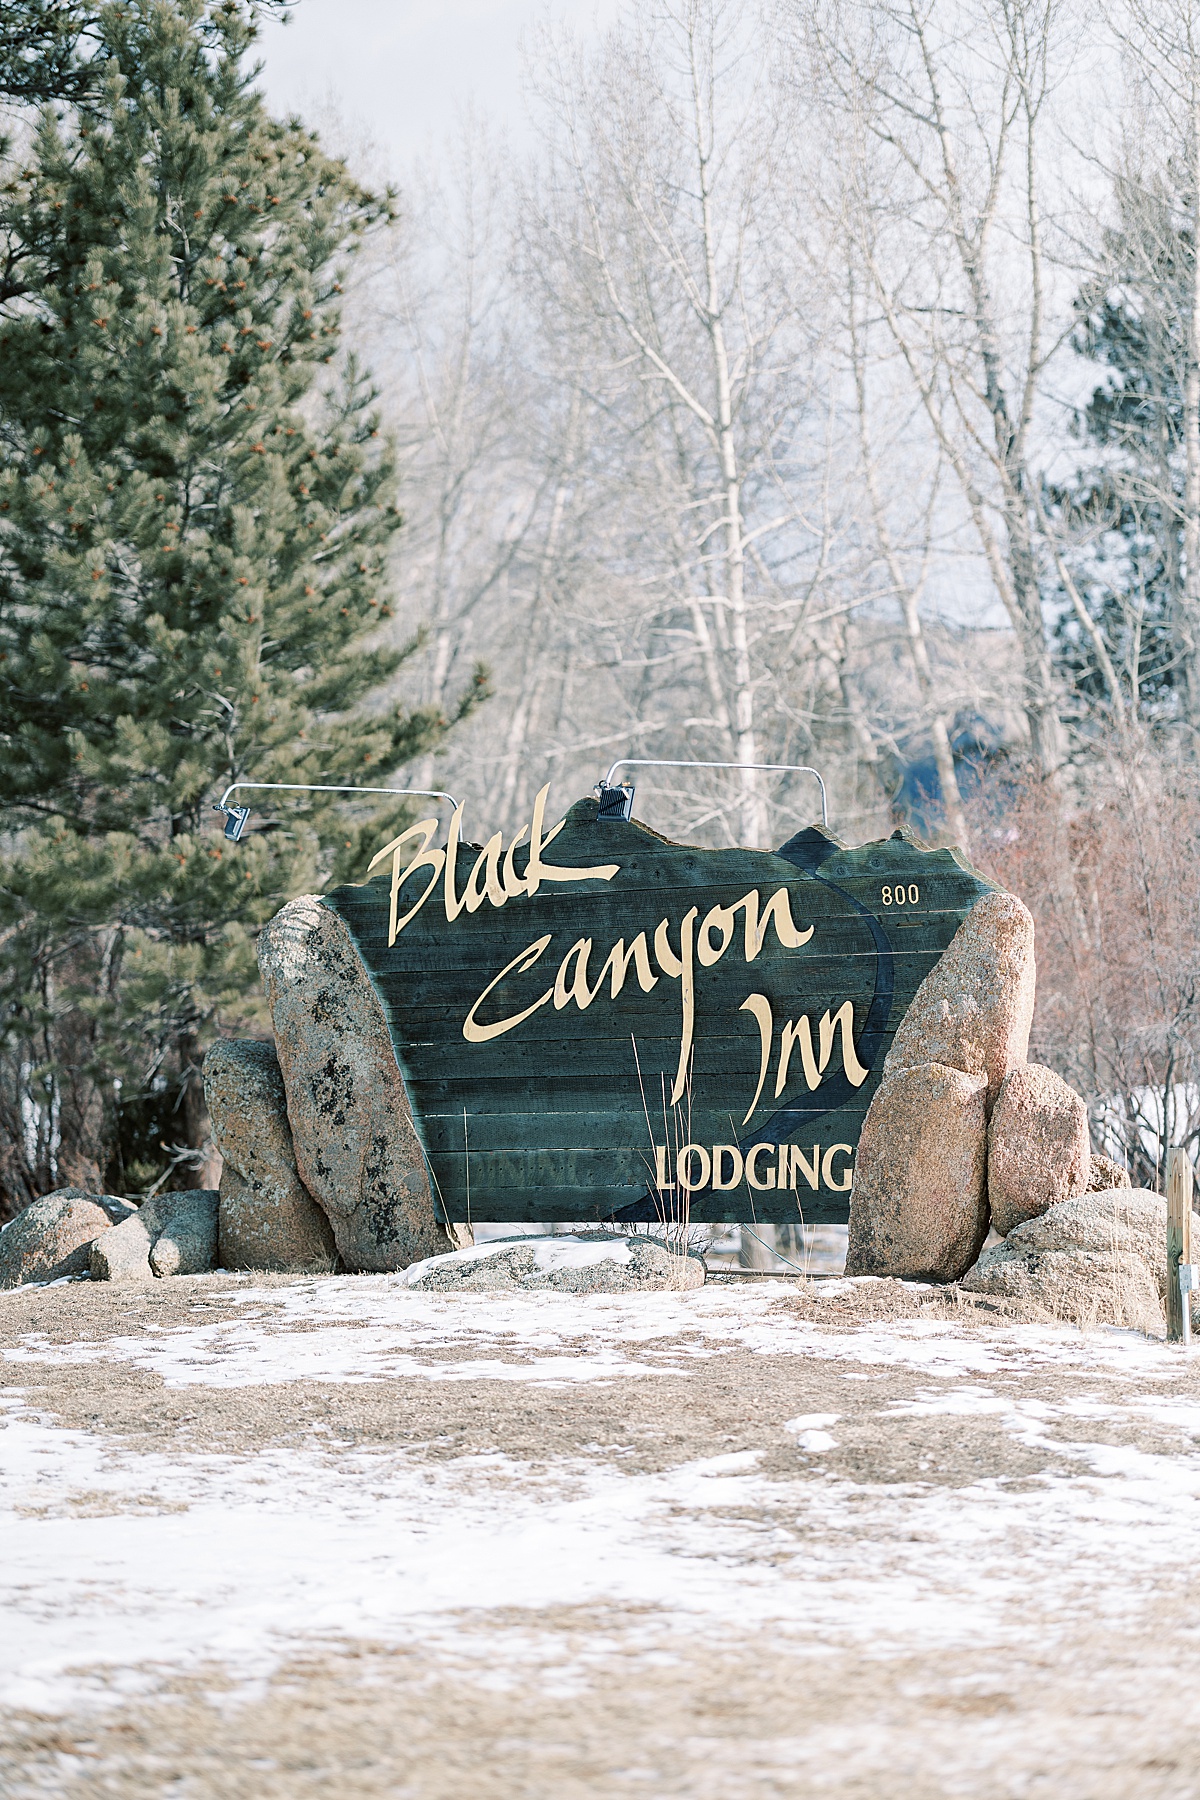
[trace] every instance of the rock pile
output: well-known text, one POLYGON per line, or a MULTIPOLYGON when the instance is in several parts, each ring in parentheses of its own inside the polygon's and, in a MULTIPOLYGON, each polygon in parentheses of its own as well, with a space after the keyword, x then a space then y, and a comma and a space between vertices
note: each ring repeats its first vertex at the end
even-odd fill
POLYGON ((1035 992, 1033 921, 1020 901, 997 892, 979 900, 918 992, 901 1022, 863 1126, 852 1192, 846 1272, 961 1282, 965 1290, 1014 1300, 1058 1318, 1161 1329, 1166 1287, 1166 1203, 1158 1194, 1131 1189, 1127 1172, 1091 1149, 1086 1103, 1055 1072, 1026 1059, 1035 992), (979 1254, 991 1227, 1004 1241, 979 1254))
POLYGON ((218 1193, 210 1190, 192 1190, 156 1196, 137 1208, 114 1196, 63 1188, 34 1202, 0 1231, 0 1288, 88 1273, 96 1280, 145 1281, 169 1275, 207 1272, 217 1264, 218 1193))
POLYGON ((220 1189, 157 1195, 139 1208, 113 1197, 65 1189, 36 1201, 0 1232, 0 1288, 88 1273, 93 1279, 138 1282, 221 1267, 305 1272, 398 1270, 460 1249, 471 1234, 438 1222, 424 1158, 378 997, 341 919, 311 895, 287 904, 260 934, 259 961, 275 1033, 275 1046, 255 1040, 218 1042, 205 1057, 204 1080, 214 1140, 224 1160, 220 1189))
POLYGON ((988 1179, 989 1123, 1007 1079, 1025 1063, 1035 998, 1034 928, 1029 911, 1014 897, 997 891, 980 898, 916 993, 897 1030, 862 1129, 852 1191, 846 1272, 955 1281, 975 1262, 989 1230, 988 1179))
MULTIPOLYGON (((640 1237, 530 1238, 471 1248, 437 1219, 427 1168, 379 999, 341 918, 309 895, 288 904, 260 934, 259 956, 276 1042, 221 1042, 208 1052, 204 1073, 213 1134, 224 1161, 220 1189, 158 1195, 137 1209, 114 1197, 67 1188, 37 1201, 0 1232, 0 1288, 88 1273, 93 1279, 138 1282, 223 1267, 308 1272, 409 1270, 408 1283, 421 1291, 505 1287, 598 1291, 699 1285, 704 1263, 640 1237)), ((1160 1313, 1165 1284, 1165 1202, 1130 1187, 1124 1170, 1091 1150, 1085 1101, 1053 1072, 1026 1060, 1035 994, 1033 921, 1020 900, 994 891, 979 900, 919 989, 900 1023, 862 1129, 851 1198, 847 1273, 958 1282, 973 1292, 1035 1303, 1057 1316, 1143 1324, 1160 1313), (991 1227, 1004 1242, 980 1255, 991 1227)))

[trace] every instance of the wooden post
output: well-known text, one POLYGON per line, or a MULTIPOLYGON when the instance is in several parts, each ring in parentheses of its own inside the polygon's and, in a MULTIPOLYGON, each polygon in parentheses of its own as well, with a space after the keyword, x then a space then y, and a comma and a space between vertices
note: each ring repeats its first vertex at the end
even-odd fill
MULTIPOLYGON (((1183 1341, 1185 1336, 1183 1307, 1185 1303, 1179 1284, 1179 1265, 1191 1263, 1190 1229, 1193 1183, 1193 1166, 1187 1154, 1183 1149, 1171 1149, 1168 1160, 1167 1203, 1167 1294, 1166 1299, 1167 1339, 1170 1343, 1183 1341)), ((1186 1303, 1190 1305, 1190 1294, 1186 1303)))

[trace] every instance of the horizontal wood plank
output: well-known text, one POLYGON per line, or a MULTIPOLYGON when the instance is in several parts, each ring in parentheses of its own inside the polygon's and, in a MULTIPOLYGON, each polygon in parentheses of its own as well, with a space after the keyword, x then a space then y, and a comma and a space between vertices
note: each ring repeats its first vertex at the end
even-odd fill
MULTIPOLYGON (((740 849, 709 851, 669 843, 636 823, 599 823, 591 800, 576 804, 544 858, 562 867, 617 863, 614 880, 556 884, 448 920, 440 888, 388 947, 389 873, 325 898, 345 920, 376 985, 445 1216, 513 1221, 602 1219, 642 1198, 655 1177, 655 1150, 662 1149, 669 1175, 679 1145, 738 1144, 745 1153, 765 1133, 758 1169, 780 1168, 777 1145, 796 1144, 820 1185, 799 1174, 800 1190, 706 1189, 673 1196, 699 1220, 845 1220, 850 1157, 833 1146, 854 1146, 897 1025, 918 987, 988 883, 947 851, 923 852, 901 837, 847 850, 814 829, 794 840, 788 856, 740 849), (694 959, 694 1038, 684 1100, 664 1113, 664 1091, 676 1078, 684 1024, 683 985, 668 960, 681 954, 681 920, 694 907, 702 919, 758 890, 760 914, 780 887, 786 891, 794 925, 813 934, 801 948, 785 948, 771 924, 753 961, 746 961, 743 911, 719 960, 707 967, 694 959), (794 1044, 782 1092, 776 1095, 782 1028, 807 1014, 816 1056, 821 1019, 852 1002, 854 1060, 868 1070, 857 1086, 847 1079, 840 1030, 812 1089, 804 1077, 802 1050, 794 1044), (655 985, 644 993, 632 965, 618 997, 598 975, 618 938, 628 946, 643 931, 655 985), (540 1002, 565 963, 563 981, 573 978, 572 945, 589 937, 588 1004, 540 1002), (769 1068, 748 1124, 741 1125, 761 1075, 762 999, 743 1009, 749 996, 762 996, 770 1008, 769 1068), (529 1017, 485 1042, 468 1042, 463 1023, 503 1024, 532 1006, 529 1017), (546 934, 551 941, 532 967, 514 970, 481 1001, 503 970, 546 934), (667 919, 666 962, 652 948, 656 925, 667 919)), ((480 851, 463 845, 456 863, 460 898, 480 851)), ((421 890, 415 881, 402 889, 402 907, 421 890)), ((519 876, 528 865, 520 851, 512 862, 519 876)))

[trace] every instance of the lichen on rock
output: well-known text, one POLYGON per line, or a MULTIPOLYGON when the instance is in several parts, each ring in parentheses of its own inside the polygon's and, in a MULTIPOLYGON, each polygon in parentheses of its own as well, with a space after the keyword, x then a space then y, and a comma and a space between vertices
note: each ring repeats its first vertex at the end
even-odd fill
POLYGON ((1122 1188, 1130 1188, 1132 1185, 1128 1171, 1121 1165, 1102 1153, 1091 1152, 1089 1176, 1085 1191, 1090 1193, 1122 1188))
POLYGON ((205 1093, 215 1141, 224 1159, 219 1193, 219 1260, 224 1268, 309 1272, 331 1271, 337 1264, 337 1253, 330 1221, 303 1184, 298 1173, 282 1075, 274 1046, 257 1040, 220 1040, 209 1049, 204 1062, 205 1093))
POLYGON ((341 918, 313 895, 292 900, 264 927, 259 937, 259 962, 272 1015, 298 1176, 329 1219, 339 1255, 349 1270, 391 1271, 459 1247, 457 1235, 438 1221, 424 1156, 378 995, 341 918))

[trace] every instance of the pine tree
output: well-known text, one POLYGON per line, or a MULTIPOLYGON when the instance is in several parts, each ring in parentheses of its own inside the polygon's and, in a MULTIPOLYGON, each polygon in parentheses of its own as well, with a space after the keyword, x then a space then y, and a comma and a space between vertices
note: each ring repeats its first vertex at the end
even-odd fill
MULTIPOLYGON (((1104 373, 1074 424, 1090 458, 1070 479, 1047 492, 1061 531, 1076 547, 1069 557, 1076 586, 1140 715, 1150 722, 1176 719, 1183 673, 1181 627, 1184 581, 1184 396, 1193 254, 1185 191, 1171 168, 1164 179, 1117 185, 1117 223, 1103 235, 1101 270, 1076 299, 1075 350, 1104 373)), ((1056 661, 1086 707, 1104 699, 1105 687, 1092 645, 1071 609, 1063 606, 1056 635, 1056 661)))
POLYGON ((92 82, 94 67, 91 56, 97 19, 96 10, 58 0, 0 0, 0 93, 13 100, 40 102, 81 98, 92 82))
MULTIPOLYGON (((233 780, 380 784, 446 727, 444 718, 398 711, 374 698, 407 653, 394 647, 386 557, 398 525, 391 465, 362 372, 340 354, 340 269, 363 235, 386 220, 389 202, 364 192, 299 122, 271 118, 246 63, 255 21, 237 0, 133 0, 100 13, 92 89, 70 112, 46 111, 0 197, 7 281, 0 325, 0 1019, 3 1036, 0 1195, 12 1208, 55 1180, 109 1178, 127 1191, 164 1177, 172 1147, 197 1143, 197 1060, 206 1032, 253 1007, 255 930, 289 895, 355 874, 396 813, 348 816, 334 798, 276 807, 236 846, 224 841, 212 801, 233 780)), ((170 1179, 188 1185, 187 1155, 170 1179)))
MULTIPOLYGON (((0 0, 0 94, 17 102, 78 101, 93 91, 104 70, 104 30, 105 5, 85 4, 83 0, 0 0)), ((257 0, 256 11, 285 15, 293 0, 257 0)), ((201 34, 209 35, 210 21, 202 14, 196 25, 201 34)), ((219 42, 220 22, 216 19, 215 39, 219 42)))

